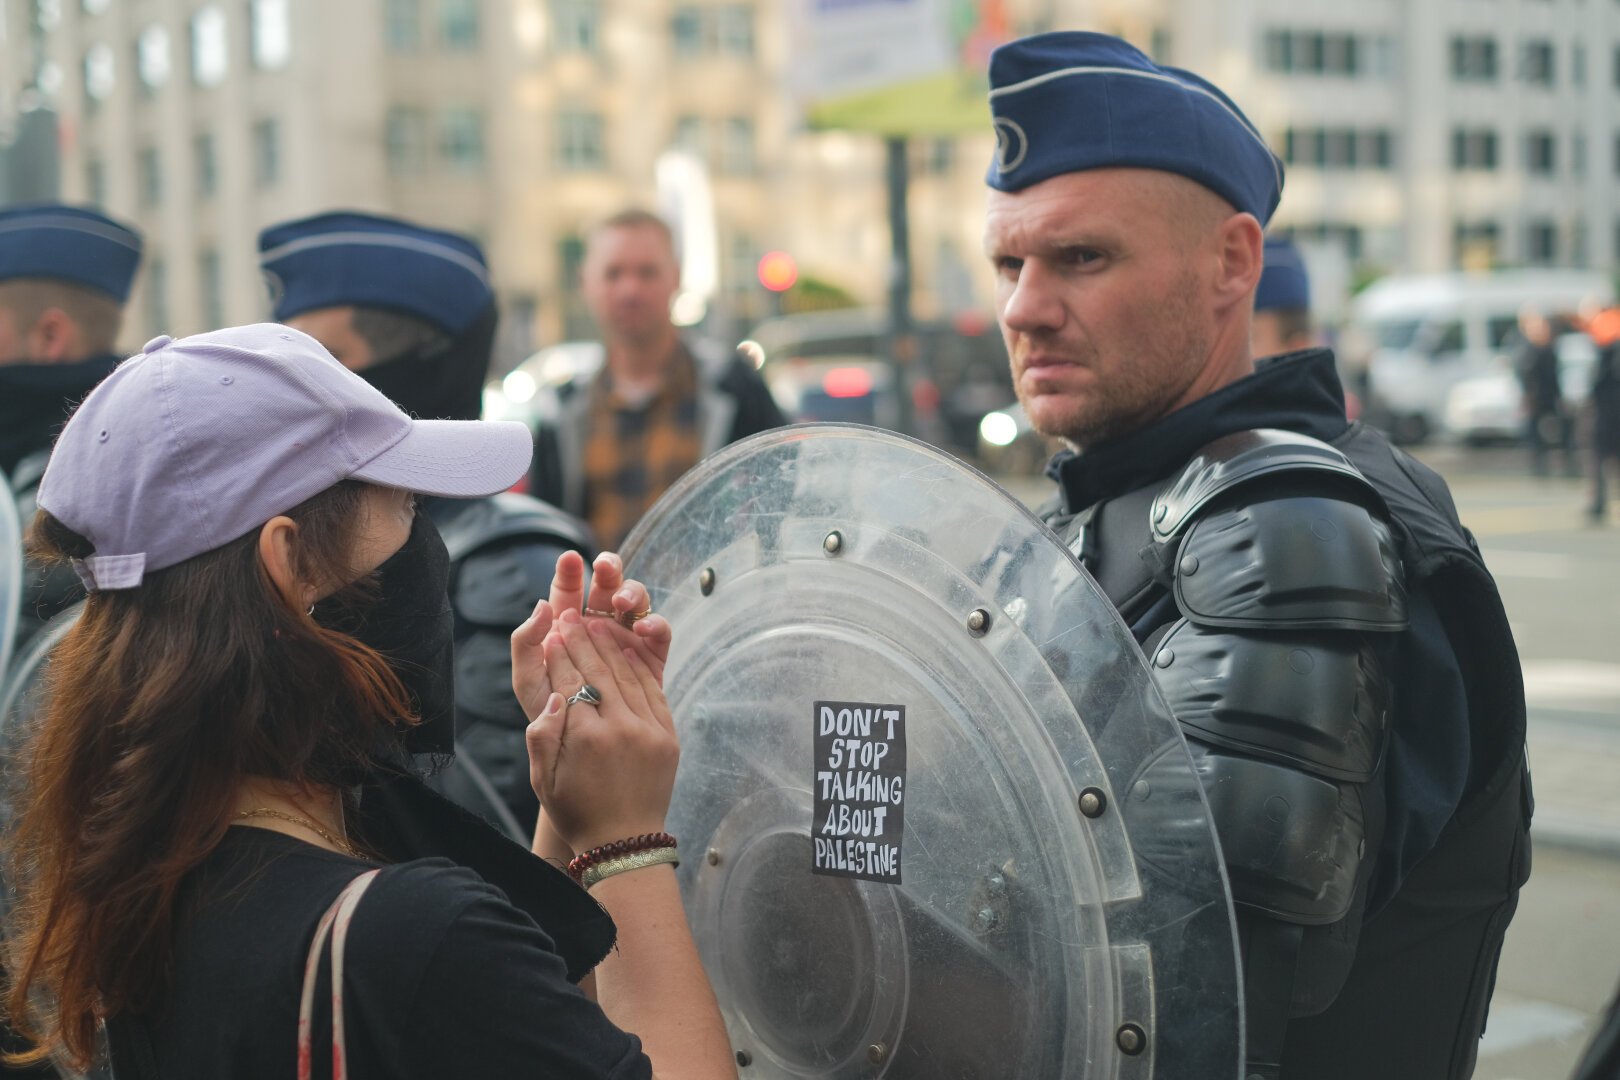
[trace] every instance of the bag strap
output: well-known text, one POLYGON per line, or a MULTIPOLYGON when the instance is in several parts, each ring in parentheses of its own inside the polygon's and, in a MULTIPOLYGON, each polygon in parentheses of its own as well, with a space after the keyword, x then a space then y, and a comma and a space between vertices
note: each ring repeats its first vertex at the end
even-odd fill
POLYGON ((297 1043, 297 1080, 313 1080, 313 1006, 320 961, 331 938, 332 1080, 345 1080, 347 1075, 346 1044, 343 1015, 343 972, 346 937, 355 910, 362 896, 380 871, 375 869, 358 875, 339 894, 326 911, 318 924, 306 962, 299 1012, 297 1043))

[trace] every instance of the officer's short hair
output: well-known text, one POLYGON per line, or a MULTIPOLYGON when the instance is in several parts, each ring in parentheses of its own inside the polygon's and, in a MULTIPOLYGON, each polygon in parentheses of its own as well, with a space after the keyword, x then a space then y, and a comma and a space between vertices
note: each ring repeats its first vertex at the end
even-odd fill
POLYGON ((672 253, 676 253, 676 245, 673 231, 668 223, 658 214, 639 207, 634 207, 621 210, 597 224, 589 233, 587 239, 588 243, 608 231, 620 229, 649 228, 661 233, 672 253))
POLYGON ((1261 313, 1275 318, 1278 334, 1278 340, 1286 342, 1299 337, 1309 336, 1311 332, 1311 322, 1309 310, 1301 308, 1275 308, 1261 313))
POLYGON ((61 309, 78 327, 89 356, 114 353, 123 318, 123 308, 119 301, 101 291, 61 280, 42 278, 13 278, 0 281, 0 306, 13 314, 19 332, 26 332, 51 308, 61 309))
POLYGON ((415 316, 387 309, 356 305, 352 315, 352 324, 356 333, 366 341, 372 352, 375 363, 391 360, 410 353, 437 352, 449 348, 453 341, 448 334, 432 323, 415 316))

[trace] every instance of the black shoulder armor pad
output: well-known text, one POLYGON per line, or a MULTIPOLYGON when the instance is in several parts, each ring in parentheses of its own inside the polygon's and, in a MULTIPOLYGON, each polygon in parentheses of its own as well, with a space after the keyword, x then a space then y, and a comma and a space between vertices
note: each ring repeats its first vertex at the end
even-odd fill
POLYGON ((561 547, 580 551, 590 558, 596 550, 593 536, 585 523, 549 504, 528 496, 508 492, 482 499, 461 501, 450 514, 434 516, 453 564, 479 548, 515 536, 549 537, 559 542, 561 547))
POLYGON ((1362 783, 1370 779, 1378 765, 1386 735, 1391 686, 1369 636, 1331 631, 1265 634, 1200 627, 1183 620, 1174 626, 1152 657, 1154 679, 1188 736, 1225 749, 1236 750, 1334 780, 1362 783))
POLYGON ((1334 447, 1305 435, 1278 429, 1260 429, 1230 434, 1205 445, 1155 499, 1151 513, 1154 538, 1162 543, 1177 537, 1216 497, 1259 478, 1284 473, 1310 472, 1342 478, 1359 488, 1361 494, 1381 506, 1382 501, 1373 487, 1348 459, 1334 447))

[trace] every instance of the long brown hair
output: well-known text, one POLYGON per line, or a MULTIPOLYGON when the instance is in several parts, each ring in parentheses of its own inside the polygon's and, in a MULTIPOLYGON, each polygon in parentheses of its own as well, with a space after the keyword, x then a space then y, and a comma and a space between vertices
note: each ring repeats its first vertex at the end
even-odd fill
MULTIPOLYGON (((249 774, 310 785, 340 783, 371 765, 384 728, 411 722, 409 699, 385 659, 350 637, 327 629, 283 598, 258 558, 258 530, 224 546, 148 576, 136 589, 91 593, 79 620, 53 652, 45 679, 46 704, 21 756, 21 784, 13 796, 18 816, 6 846, 6 873, 16 896, 8 921, 6 1015, 35 1048, 9 1059, 19 1065, 56 1053, 81 1070, 93 1060, 98 1020, 120 1012, 144 1012, 162 1001, 168 989, 181 882, 224 836, 239 785, 249 774)), ((299 580, 341 582, 354 579, 350 558, 363 518, 363 484, 346 480, 287 513, 296 524, 299 580)), ((47 561, 89 556, 88 542, 42 510, 31 532, 31 555, 47 561)), ((363 582, 343 591, 363 603, 363 582)))

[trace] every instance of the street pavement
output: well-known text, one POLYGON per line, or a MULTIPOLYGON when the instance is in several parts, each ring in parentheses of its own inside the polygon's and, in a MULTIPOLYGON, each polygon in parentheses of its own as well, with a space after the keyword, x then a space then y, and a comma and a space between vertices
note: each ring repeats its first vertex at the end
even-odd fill
MULTIPOLYGON (((1536 803, 1533 828, 1534 866, 1504 948, 1488 1028, 1482 1044, 1475 1080, 1561 1080, 1569 1076, 1603 1008, 1620 985, 1620 516, 1613 507, 1606 527, 1591 526, 1582 515, 1589 495, 1584 481, 1527 476, 1525 453, 1517 448, 1482 450, 1436 447, 1417 454, 1448 478, 1463 522, 1473 530, 1501 589, 1522 659, 1529 710, 1528 741, 1536 803)), ((1008 477, 1001 480, 1018 497, 1033 506, 1048 496, 1049 484, 1040 478, 1008 477)))

